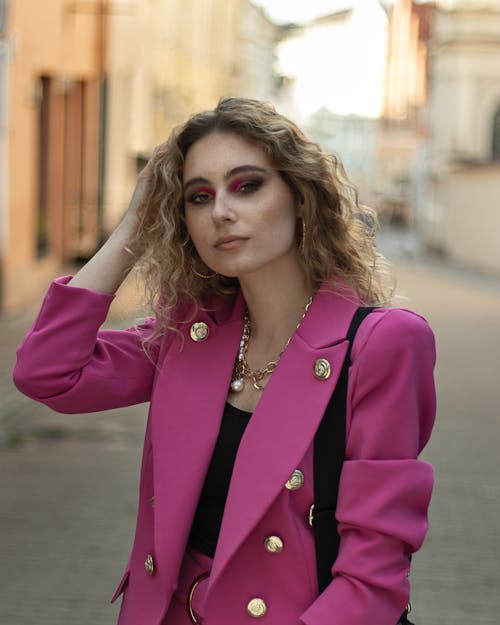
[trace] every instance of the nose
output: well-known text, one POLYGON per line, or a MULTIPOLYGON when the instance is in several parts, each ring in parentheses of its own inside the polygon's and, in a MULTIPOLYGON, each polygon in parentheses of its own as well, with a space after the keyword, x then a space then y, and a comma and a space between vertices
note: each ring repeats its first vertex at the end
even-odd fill
POLYGON ((216 194, 213 204, 212 215, 213 220, 216 222, 234 221, 235 215, 230 203, 230 200, 223 191, 216 194))

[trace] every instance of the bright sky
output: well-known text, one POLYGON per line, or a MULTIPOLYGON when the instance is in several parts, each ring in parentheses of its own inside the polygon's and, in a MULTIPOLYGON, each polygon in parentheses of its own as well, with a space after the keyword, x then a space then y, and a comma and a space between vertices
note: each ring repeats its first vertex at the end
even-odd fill
POLYGON ((278 70, 293 79, 291 95, 293 108, 302 122, 323 106, 339 115, 354 114, 363 117, 377 117, 381 111, 383 96, 383 85, 387 47, 387 16, 378 0, 252 0, 265 8, 270 18, 276 21, 295 22, 308 21, 318 16, 349 8, 354 9, 346 21, 320 24, 283 42, 278 49, 278 70))
POLYGON ((280 23, 285 22, 298 22, 307 21, 320 15, 342 9, 349 5, 349 2, 345 0, 253 0, 253 4, 262 6, 272 20, 280 23))
MULTIPOLYGON (((308 21, 322 15, 335 12, 352 6, 354 0, 252 0, 255 5, 262 6, 266 11, 271 19, 279 23, 290 22, 299 22, 308 21)), ((391 4, 393 0, 390 0, 386 3, 391 4)))

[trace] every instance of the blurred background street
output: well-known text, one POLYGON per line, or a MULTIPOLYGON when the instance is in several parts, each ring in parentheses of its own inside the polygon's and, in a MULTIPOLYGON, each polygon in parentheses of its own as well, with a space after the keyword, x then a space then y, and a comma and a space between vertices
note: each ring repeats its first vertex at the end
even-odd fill
MULTIPOLYGON (((15 348, 32 321, 49 281, 88 260, 113 230, 125 210, 139 170, 175 125, 194 112, 213 107, 221 96, 234 95, 270 100, 327 150, 339 154, 364 203, 374 207, 381 223, 378 245, 397 266, 399 305, 417 310, 428 319, 438 338, 438 414, 433 438, 424 456, 436 466, 436 487, 431 509, 431 528, 423 551, 415 557, 412 571, 414 618, 417 625, 496 625, 500 608, 500 409, 500 0, 44 0, 0 0, 0 471, 0 625, 113 625, 118 608, 107 604, 125 564, 132 541, 146 406, 91 415, 60 416, 20 395, 10 381, 15 348)), ((113 327, 129 325, 137 313, 136 285, 130 279, 117 297, 108 324, 113 327)))

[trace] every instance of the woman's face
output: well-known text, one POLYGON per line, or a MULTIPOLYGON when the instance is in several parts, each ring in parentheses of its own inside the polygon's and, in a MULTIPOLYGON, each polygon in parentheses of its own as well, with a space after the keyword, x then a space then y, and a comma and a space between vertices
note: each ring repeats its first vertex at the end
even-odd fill
POLYGON ((292 191, 277 172, 262 149, 234 133, 213 132, 194 143, 186 154, 183 180, 185 216, 189 234, 201 258, 210 269, 224 276, 241 278, 246 275, 272 268, 285 272, 297 265, 298 255, 296 245, 296 205, 292 191))

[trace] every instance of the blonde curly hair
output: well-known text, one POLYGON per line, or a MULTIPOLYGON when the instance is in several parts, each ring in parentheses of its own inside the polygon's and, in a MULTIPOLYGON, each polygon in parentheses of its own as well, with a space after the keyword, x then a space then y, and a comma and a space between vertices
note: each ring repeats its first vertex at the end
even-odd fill
POLYGON ((186 154, 194 143, 212 132, 234 133, 262 149, 297 198, 299 207, 299 225, 303 219, 306 227, 298 233, 298 247, 306 275, 315 289, 327 281, 333 288, 346 284, 352 288, 364 305, 386 305, 392 297, 393 283, 388 264, 376 248, 374 239, 377 225, 376 213, 359 203, 357 191, 349 180, 339 159, 322 151, 319 145, 309 140, 295 124, 275 110, 271 104, 256 100, 230 97, 221 99, 215 109, 193 115, 187 122, 173 130, 169 138, 156 149, 152 158, 148 191, 139 209, 139 226, 136 233, 135 245, 145 251, 139 262, 149 301, 155 311, 157 322, 154 337, 162 333, 171 325, 171 314, 181 300, 189 299, 197 306, 208 306, 213 296, 234 294, 239 288, 238 280, 215 274, 201 260, 189 236, 185 220, 182 179, 186 154))

